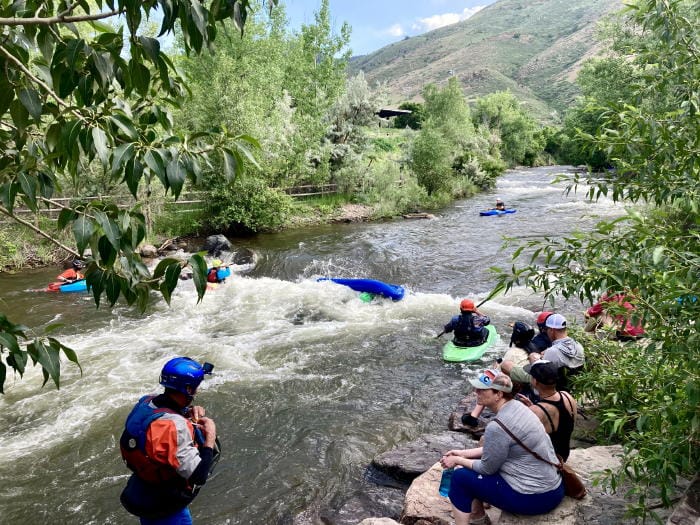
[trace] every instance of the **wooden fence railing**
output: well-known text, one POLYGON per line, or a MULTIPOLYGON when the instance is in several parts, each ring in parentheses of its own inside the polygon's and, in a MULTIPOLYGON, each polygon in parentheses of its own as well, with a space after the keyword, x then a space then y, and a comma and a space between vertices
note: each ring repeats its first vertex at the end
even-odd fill
MULTIPOLYGON (((162 208, 178 213, 184 213, 201 210, 207 202, 205 191, 192 190, 194 191, 183 192, 178 200, 169 199, 161 203, 162 208)), ((118 207, 127 208, 133 205, 133 199, 126 197, 122 199, 105 196, 91 196, 78 198, 64 197, 52 198, 50 203, 54 203, 58 206, 40 207, 37 214, 56 221, 61 210, 61 205, 69 206, 72 201, 78 200, 83 202, 107 198, 116 201, 118 207)), ((320 185, 303 185, 289 188, 282 190, 293 198, 303 198, 313 196, 334 194, 339 192, 337 184, 324 184, 320 185)), ((33 211, 23 206, 14 207, 13 213, 20 217, 34 215, 33 211)), ((8 217, 0 215, 0 224, 12 221, 8 217)))
POLYGON ((284 190, 290 197, 303 197, 332 194, 338 193, 338 184, 324 184, 322 185, 305 185, 293 187, 284 190))

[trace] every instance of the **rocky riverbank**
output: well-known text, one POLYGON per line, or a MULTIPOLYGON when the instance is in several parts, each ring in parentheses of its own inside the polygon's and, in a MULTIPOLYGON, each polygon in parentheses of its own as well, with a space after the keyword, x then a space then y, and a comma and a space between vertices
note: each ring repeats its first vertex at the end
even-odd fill
MULTIPOLYGON (((413 441, 378 455, 367 468, 367 477, 376 483, 366 494, 353 498, 339 509, 310 509, 294 518, 293 525, 453 525, 449 500, 440 496, 438 492, 442 469, 439 463, 440 456, 449 449, 476 447, 484 427, 473 430, 461 425, 461 415, 473 406, 476 396, 472 393, 460 401, 446 423, 446 428, 420 437, 413 441)), ((597 422, 592 414, 580 411, 572 441, 572 451, 568 463, 575 469, 586 485, 589 494, 581 501, 567 497, 552 513, 539 516, 516 516, 492 507, 487 511, 494 525, 534 525, 555 524, 574 525, 597 524, 639 524, 640 520, 626 515, 626 507, 634 498, 627 495, 631 486, 619 487, 615 493, 595 481, 604 470, 619 468, 622 449, 619 445, 599 446, 594 445, 594 435, 597 422)), ((691 483, 681 483, 676 494, 677 504, 673 508, 663 509, 659 501, 650 504, 661 521, 675 525, 698 525, 700 521, 700 482, 697 478, 691 483)), ((484 414, 486 423, 494 414, 484 414)))

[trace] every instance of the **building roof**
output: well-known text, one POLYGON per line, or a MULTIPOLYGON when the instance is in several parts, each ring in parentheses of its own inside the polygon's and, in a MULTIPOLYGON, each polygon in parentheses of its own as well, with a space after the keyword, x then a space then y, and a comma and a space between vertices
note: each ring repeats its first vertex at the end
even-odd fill
POLYGON ((388 108, 381 108, 376 114, 381 118, 387 118, 400 115, 407 115, 413 113, 409 110, 407 110, 388 108))

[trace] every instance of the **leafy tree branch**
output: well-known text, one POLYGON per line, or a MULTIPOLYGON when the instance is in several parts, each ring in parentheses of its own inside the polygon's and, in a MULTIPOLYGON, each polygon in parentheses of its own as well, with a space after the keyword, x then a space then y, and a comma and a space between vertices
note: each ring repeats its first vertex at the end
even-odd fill
MULTIPOLYGON (((0 123, 0 212, 50 240, 69 253, 87 259, 86 280, 98 307, 104 297, 112 306, 120 299, 145 310, 152 290, 169 302, 183 265, 191 265, 199 301, 206 289, 206 263, 199 254, 186 261, 165 258, 151 273, 138 255, 138 246, 146 237, 147 220, 138 207, 141 186, 150 189, 155 182, 177 199, 186 183, 197 183, 204 174, 221 166, 222 179, 231 181, 248 165, 255 165, 256 139, 209 127, 197 132, 175 131, 171 112, 189 89, 157 39, 143 34, 144 22, 157 10, 161 15, 159 37, 180 30, 185 53, 198 55, 211 47, 220 29, 230 25, 242 31, 250 10, 258 5, 251 0, 113 0, 81 1, 28 0, 0 3, 0 123), (35 213, 59 191, 63 181, 91 177, 92 172, 101 172, 111 185, 124 188, 138 202, 134 208, 125 210, 106 200, 62 208, 56 227, 71 229, 77 249, 72 249, 13 213, 19 202, 35 213), (114 28, 100 21, 111 19, 124 27, 114 28), (128 31, 128 48, 125 48, 124 31, 128 31)), ((42 367, 45 379, 52 378, 58 387, 60 352, 76 363, 78 359, 56 340, 34 341, 23 354, 15 342, 26 332, 3 317, 0 327, 1 388, 8 368, 21 375, 29 356, 42 367)), ((271 9, 278 0, 269 0, 271 9)))

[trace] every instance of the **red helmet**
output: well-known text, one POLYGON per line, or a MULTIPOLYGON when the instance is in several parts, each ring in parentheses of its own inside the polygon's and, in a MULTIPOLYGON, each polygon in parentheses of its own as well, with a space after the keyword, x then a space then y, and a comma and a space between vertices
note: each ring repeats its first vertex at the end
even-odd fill
POLYGON ((469 299, 463 299, 460 304, 460 310, 469 312, 473 312, 477 309, 476 308, 473 301, 469 299))
POLYGON ((537 324, 540 328, 544 328, 546 320, 549 316, 553 314, 553 312, 545 311, 538 315, 536 322, 537 324))

